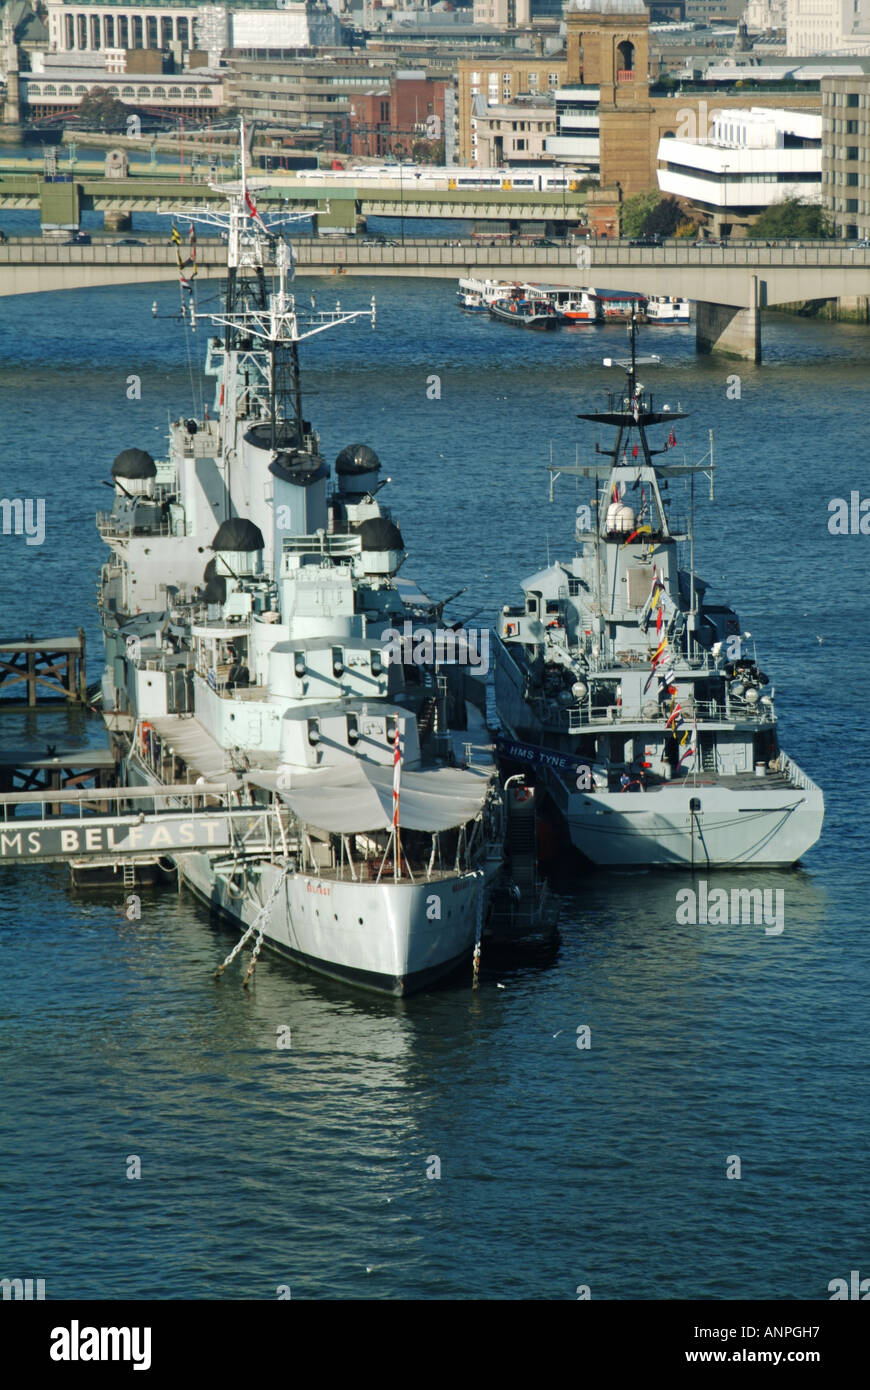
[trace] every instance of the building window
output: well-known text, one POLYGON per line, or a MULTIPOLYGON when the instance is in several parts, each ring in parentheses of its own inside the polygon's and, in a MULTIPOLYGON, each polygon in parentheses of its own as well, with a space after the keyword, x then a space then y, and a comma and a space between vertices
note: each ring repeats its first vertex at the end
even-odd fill
POLYGON ((127 86, 121 89, 121 97, 131 99, 135 97, 135 91, 131 86, 127 86))
POLYGON ((166 98, 166 91, 164 87, 160 86, 153 87, 153 98, 163 100, 166 98))
POLYGON ((859 155, 858 147, 850 146, 846 148, 845 158, 850 161, 858 159, 859 155))
POLYGON ((617 58, 618 80, 626 80, 628 73, 633 75, 634 67, 634 45, 628 40, 624 40, 617 45, 617 58))
POLYGON ((557 88, 559 85, 559 74, 552 72, 548 74, 548 84, 550 88, 557 88))
POLYGON ((859 98, 858 93, 846 93, 846 105, 849 107, 858 107, 859 103, 859 98))

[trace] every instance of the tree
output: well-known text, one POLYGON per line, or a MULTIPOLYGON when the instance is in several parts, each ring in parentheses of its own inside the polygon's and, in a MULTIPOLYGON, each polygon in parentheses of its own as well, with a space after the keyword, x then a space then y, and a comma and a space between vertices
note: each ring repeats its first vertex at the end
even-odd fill
POLYGON ((810 240, 830 239, 834 234, 834 229, 825 211, 819 204, 809 202, 801 198, 788 198, 771 205, 762 212, 752 225, 749 235, 761 239, 775 239, 804 238, 810 240))
POLYGON ((653 189, 646 192, 635 195, 624 202, 621 209, 620 224, 621 236, 636 237, 641 235, 644 219, 658 204, 661 200, 661 195, 657 189, 653 189))
POLYGON ((105 89, 95 86, 81 101, 78 110, 79 120, 83 126, 90 126, 100 130, 115 131, 122 131, 126 130, 129 111, 123 102, 111 96, 105 89))
POLYGON ((646 215, 643 220, 641 230, 643 235, 658 235, 662 237, 672 237, 675 233, 677 228, 684 220, 684 213, 677 199, 672 197, 665 197, 650 211, 646 215))

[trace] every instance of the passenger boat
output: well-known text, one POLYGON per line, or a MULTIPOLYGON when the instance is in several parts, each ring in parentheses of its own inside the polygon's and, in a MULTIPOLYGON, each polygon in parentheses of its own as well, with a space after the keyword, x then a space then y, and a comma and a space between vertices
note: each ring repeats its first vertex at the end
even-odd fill
POLYGON ((526 299, 521 293, 516 293, 508 298, 498 299, 489 305, 490 316, 499 321, 534 330, 549 330, 558 327, 562 320, 558 312, 547 301, 526 299))
POLYGON ((647 298, 646 311, 646 317, 649 324, 669 325, 684 324, 690 324, 690 301, 684 298, 668 296, 654 295, 647 298))
POLYGON ((526 283, 522 287, 531 301, 547 301, 566 321, 596 323, 601 316, 599 303, 594 291, 588 289, 542 284, 526 283))
POLYGON ((486 312, 492 302, 510 293, 516 286, 514 282, 467 277, 458 279, 457 301, 461 309, 474 312, 486 312))

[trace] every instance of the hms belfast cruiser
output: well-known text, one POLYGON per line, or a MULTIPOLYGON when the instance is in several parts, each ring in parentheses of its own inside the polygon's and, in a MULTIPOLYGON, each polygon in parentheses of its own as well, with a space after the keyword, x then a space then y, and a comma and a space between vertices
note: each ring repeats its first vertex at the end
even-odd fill
POLYGON ((97 521, 112 556, 104 566, 99 597, 107 657, 102 683, 102 714, 120 755, 125 786, 204 786, 203 807, 251 808, 251 833, 234 835, 229 847, 177 854, 178 877, 211 906, 235 921, 257 952, 263 944, 323 974, 394 995, 420 990, 471 957, 503 863, 503 807, 477 682, 457 660, 439 660, 437 639, 428 664, 417 664, 388 637, 407 623, 437 636, 443 608, 397 575, 406 554, 399 527, 375 497, 388 481, 372 448, 354 444, 340 451, 333 490, 317 434, 303 414, 298 343, 331 327, 375 311, 300 311, 289 289, 293 251, 257 215, 243 175, 240 187, 224 188, 229 212, 194 214, 227 227, 226 297, 217 312, 200 316, 191 301, 182 314, 189 331, 207 317, 220 333, 209 339, 206 372, 216 379, 214 409, 172 423, 167 459, 128 449, 113 462, 114 503, 97 521))
POLYGON ((522 581, 524 604, 503 608, 495 644, 496 701, 506 755, 535 762, 575 847, 591 862, 608 866, 789 866, 820 838, 824 801, 819 787, 780 749, 773 691, 731 608, 707 601, 708 585, 694 572, 694 476, 712 467, 712 459, 692 466, 667 462, 680 412, 656 408, 637 378, 637 366, 660 361, 636 356, 636 323, 631 322, 631 359, 617 364, 627 372, 627 391, 611 394, 607 410, 578 417, 615 431, 612 449, 595 446, 603 461, 551 469, 551 490, 558 472, 589 479, 596 493, 591 507, 578 507, 576 536, 581 552, 522 581), (678 516, 668 507, 669 485, 683 479, 691 500, 688 516, 678 516), (652 448, 647 433, 651 426, 669 427, 664 447, 652 448))

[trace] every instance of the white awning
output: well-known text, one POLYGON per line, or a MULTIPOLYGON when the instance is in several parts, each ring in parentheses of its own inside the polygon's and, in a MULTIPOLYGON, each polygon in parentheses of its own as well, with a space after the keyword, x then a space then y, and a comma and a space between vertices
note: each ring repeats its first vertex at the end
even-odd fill
MULTIPOLYGON (((329 833, 360 833, 388 829, 393 825, 393 769, 360 759, 343 765, 304 772, 282 774, 281 781, 290 784, 278 787, 276 774, 249 774, 248 781, 275 790, 298 818, 310 826, 329 833)), ((400 826, 405 829, 437 832, 460 826, 478 815, 485 802, 489 780, 487 775, 457 769, 438 767, 427 770, 402 772, 400 788, 400 826)))
POLYGON ((195 718, 175 715, 159 717, 147 721, 158 735, 165 749, 170 748, 187 763, 190 768, 203 775, 210 782, 227 784, 232 791, 241 786, 241 779, 232 769, 230 751, 220 746, 195 718))

